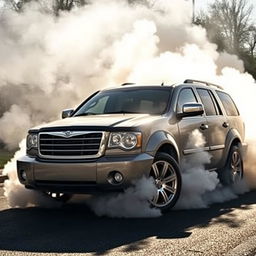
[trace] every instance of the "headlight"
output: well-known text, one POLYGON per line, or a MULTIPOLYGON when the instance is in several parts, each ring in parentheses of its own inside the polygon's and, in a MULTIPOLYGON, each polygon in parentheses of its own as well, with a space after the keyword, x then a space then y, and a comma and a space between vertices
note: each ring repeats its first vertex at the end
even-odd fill
POLYGON ((38 145, 38 135, 36 134, 29 134, 27 137, 27 149, 36 148, 38 145))
POLYGON ((142 139, 141 133, 137 132, 118 132, 116 133, 111 133, 110 136, 108 146, 110 148, 121 148, 126 150, 130 150, 132 149, 141 147, 142 139))

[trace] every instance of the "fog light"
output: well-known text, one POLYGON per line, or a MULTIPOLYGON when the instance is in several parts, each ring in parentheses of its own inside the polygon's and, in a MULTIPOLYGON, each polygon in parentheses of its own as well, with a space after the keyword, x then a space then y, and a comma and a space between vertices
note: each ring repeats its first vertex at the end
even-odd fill
POLYGON ((121 173, 117 172, 114 174, 114 180, 118 183, 122 182, 123 180, 123 175, 121 173))
POLYGON ((25 182, 27 178, 27 177, 26 173, 23 169, 21 172, 21 177, 25 182))

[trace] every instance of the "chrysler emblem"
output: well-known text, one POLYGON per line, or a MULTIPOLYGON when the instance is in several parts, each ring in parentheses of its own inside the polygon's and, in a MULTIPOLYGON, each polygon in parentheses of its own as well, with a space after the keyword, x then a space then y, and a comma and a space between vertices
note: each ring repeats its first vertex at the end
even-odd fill
POLYGON ((70 131, 65 131, 64 133, 65 137, 70 137, 72 134, 72 132, 70 131))

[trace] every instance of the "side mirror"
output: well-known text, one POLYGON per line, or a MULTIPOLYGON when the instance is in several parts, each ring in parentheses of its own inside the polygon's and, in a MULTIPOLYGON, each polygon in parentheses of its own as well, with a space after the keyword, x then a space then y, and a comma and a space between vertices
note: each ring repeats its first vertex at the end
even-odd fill
POLYGON ((66 109, 62 111, 62 119, 64 119, 70 117, 74 111, 73 109, 66 109))
POLYGON ((198 103, 187 103, 182 106, 182 112, 181 112, 177 114, 180 118, 181 117, 196 116, 201 115, 204 113, 204 109, 202 104, 198 103))

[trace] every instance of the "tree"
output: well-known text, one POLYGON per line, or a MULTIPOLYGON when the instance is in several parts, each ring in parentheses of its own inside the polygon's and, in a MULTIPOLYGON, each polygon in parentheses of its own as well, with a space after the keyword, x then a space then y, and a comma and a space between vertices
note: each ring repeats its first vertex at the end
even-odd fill
POLYGON ((5 1, 5 5, 18 12, 20 12, 25 4, 26 4, 32 1, 33 0, 22 0, 18 1, 12 0, 5 0, 4 3, 5 1))
POLYGON ((256 26, 254 25, 253 25, 250 27, 248 39, 249 50, 251 57, 255 57, 256 43, 256 26))
POLYGON ((75 6, 79 7, 84 5, 87 4, 87 1, 83 0, 54 0, 53 7, 54 12, 56 16, 58 16, 60 11, 71 11, 75 6))
POLYGON ((211 42, 216 44, 217 46, 217 50, 220 51, 224 51, 226 47, 225 42, 225 38, 222 32, 217 25, 213 22, 212 23, 211 17, 210 17, 205 13, 201 11, 197 16, 194 21, 193 23, 196 25, 200 25, 206 29, 208 38, 211 42))
POLYGON ((243 60, 246 71, 253 75, 256 80, 256 61, 255 57, 256 51, 256 26, 252 23, 251 18, 253 7, 249 5, 247 0, 216 0, 213 4, 209 5, 208 10, 206 13, 201 12, 197 17, 194 24, 203 26, 207 31, 207 35, 210 41, 218 45, 218 51, 224 51, 238 55, 239 58, 243 60))
POLYGON ((229 52, 238 53, 245 48, 245 45, 248 41, 248 36, 249 38, 251 24, 250 20, 253 7, 252 5, 249 5, 247 0, 217 0, 212 4, 210 5, 209 12, 209 17, 212 23, 216 25, 217 31, 221 32, 225 40, 226 46, 229 46, 229 52))
POLYGON ((19 1, 11 0, 4 0, 5 5, 10 8, 17 12, 22 12, 25 6, 30 3, 36 3, 40 6, 43 11, 47 12, 51 12, 58 16, 61 11, 70 11, 75 7, 80 7, 88 3, 87 2, 86 0, 49 0, 51 1, 45 0, 17 0, 19 1))

